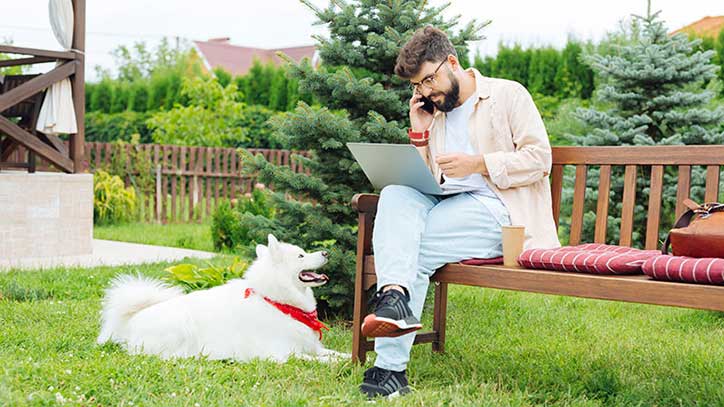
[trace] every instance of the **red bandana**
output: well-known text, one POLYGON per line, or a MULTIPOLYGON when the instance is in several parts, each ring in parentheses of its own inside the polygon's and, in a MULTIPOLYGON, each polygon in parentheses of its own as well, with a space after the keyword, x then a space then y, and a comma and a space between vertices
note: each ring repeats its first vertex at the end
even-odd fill
MULTIPOLYGON (((279 303, 272 300, 267 297, 263 297, 265 301, 274 306, 283 313, 288 315, 294 319, 306 325, 314 331, 318 332, 320 341, 322 338, 322 329, 330 330, 327 326, 317 319, 317 311, 306 312, 299 308, 286 304, 279 303)), ((244 298, 247 298, 256 292, 253 288, 247 288, 244 293, 244 298)))

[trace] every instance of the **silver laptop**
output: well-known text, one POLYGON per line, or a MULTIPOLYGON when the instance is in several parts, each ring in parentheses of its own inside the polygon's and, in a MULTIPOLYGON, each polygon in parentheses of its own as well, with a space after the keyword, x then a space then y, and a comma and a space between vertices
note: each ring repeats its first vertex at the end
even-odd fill
POLYGON ((412 144, 352 143, 345 143, 369 180, 375 188, 380 189, 388 185, 405 185, 416 189, 421 192, 432 195, 446 195, 459 193, 471 190, 462 188, 443 190, 437 182, 417 150, 412 144))

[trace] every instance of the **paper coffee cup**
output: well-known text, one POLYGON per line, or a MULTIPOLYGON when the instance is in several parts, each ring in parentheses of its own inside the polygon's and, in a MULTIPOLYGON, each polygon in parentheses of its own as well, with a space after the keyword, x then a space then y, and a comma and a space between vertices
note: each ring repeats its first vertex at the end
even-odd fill
POLYGON ((504 266, 515 267, 519 266, 517 260, 518 256, 522 253, 525 239, 525 227, 521 225, 502 226, 502 242, 503 248, 504 266))

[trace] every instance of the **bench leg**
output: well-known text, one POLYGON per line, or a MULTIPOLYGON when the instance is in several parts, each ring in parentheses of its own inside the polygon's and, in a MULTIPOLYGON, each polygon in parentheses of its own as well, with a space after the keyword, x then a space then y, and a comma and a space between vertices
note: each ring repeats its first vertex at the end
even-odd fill
POLYGON ((433 321, 433 330, 436 334, 436 339, 432 343, 432 348, 433 352, 444 353, 445 343, 446 315, 448 283, 443 283, 435 282, 434 310, 433 321))
POLYGON ((366 360, 366 354, 367 350, 366 343, 367 339, 361 333, 361 327, 363 319, 365 315, 366 309, 365 293, 363 281, 363 276, 359 268, 357 274, 355 281, 354 297, 353 320, 353 324, 352 328, 353 332, 352 349, 352 361, 364 364, 366 360))

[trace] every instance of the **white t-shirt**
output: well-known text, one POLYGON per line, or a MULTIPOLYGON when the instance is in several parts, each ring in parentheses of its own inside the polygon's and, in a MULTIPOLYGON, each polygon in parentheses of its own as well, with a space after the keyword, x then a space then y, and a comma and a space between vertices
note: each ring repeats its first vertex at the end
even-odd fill
MULTIPOLYGON (((444 151, 436 152, 436 155, 458 153, 462 153, 471 155, 476 154, 470 142, 468 127, 469 121, 474 109, 475 97, 469 97, 465 102, 451 111, 446 113, 445 130, 445 142, 444 151)), ((444 189, 474 189, 475 193, 497 198, 494 192, 490 190, 482 175, 478 173, 474 173, 462 178, 451 178, 443 175, 444 183, 440 186, 444 189)))
MULTIPOLYGON (((471 96, 462 104, 446 114, 445 135, 445 145, 443 151, 431 151, 434 159, 440 154, 463 153, 471 155, 476 154, 471 144, 468 129, 468 123, 473 112, 476 98, 471 96)), ((510 224, 509 215, 507 209, 501 200, 490 188, 480 173, 474 173, 462 178, 451 178, 443 175, 444 183, 440 186, 445 190, 458 189, 462 188, 484 205, 498 221, 501 226, 510 224)))

